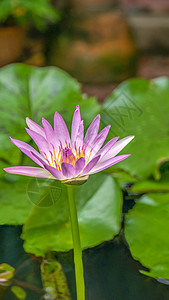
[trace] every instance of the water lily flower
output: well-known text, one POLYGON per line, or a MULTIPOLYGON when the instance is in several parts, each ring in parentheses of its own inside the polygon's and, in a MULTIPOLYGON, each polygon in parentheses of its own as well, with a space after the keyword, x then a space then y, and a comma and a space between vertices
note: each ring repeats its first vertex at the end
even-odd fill
POLYGON ((77 105, 73 116, 71 132, 71 137, 64 121, 60 114, 56 111, 54 118, 54 130, 47 120, 42 119, 42 127, 34 122, 30 119, 26 117, 26 123, 29 128, 25 128, 27 132, 37 145, 39 152, 25 142, 11 138, 12 143, 17 146, 20 150, 32 159, 40 167, 20 166, 10 167, 3 169, 7 172, 10 173, 36 177, 60 180, 64 182, 70 182, 87 180, 89 175, 99 172, 127 158, 131 154, 115 156, 135 137, 133 136, 128 136, 118 141, 119 137, 112 138, 107 144, 103 146, 111 126, 107 126, 98 133, 100 122, 100 115, 97 115, 90 125, 84 137, 84 127, 80 112, 79 105, 77 105))

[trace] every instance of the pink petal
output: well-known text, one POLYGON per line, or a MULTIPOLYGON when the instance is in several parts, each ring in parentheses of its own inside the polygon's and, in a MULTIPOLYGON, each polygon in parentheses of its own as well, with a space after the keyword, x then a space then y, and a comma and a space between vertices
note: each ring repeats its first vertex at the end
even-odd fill
POLYGON ((63 162, 61 165, 63 175, 67 178, 71 178, 75 176, 75 167, 74 169, 73 165, 63 162))
POLYGON ((120 155, 107 160, 108 161, 100 162, 91 170, 92 171, 88 173, 90 174, 93 174, 101 171, 108 168, 117 163, 125 159, 131 155, 132 154, 127 154, 129 155, 120 155))
POLYGON ((65 123, 63 119, 59 113, 57 112, 56 111, 54 118, 54 129, 56 136, 57 139, 62 143, 63 147, 66 147, 66 143, 69 144, 70 142, 70 137, 69 132, 65 123))
POLYGON ((45 133, 43 128, 39 125, 33 121, 29 118, 27 116, 26 121, 26 122, 29 128, 34 131, 41 135, 45 138, 45 133))
POLYGON ((57 150, 60 144, 56 137, 55 133, 52 127, 48 121, 46 119, 42 118, 42 122, 44 129, 47 141, 48 141, 48 144, 51 151, 53 151, 53 146, 56 150, 57 153, 57 150))
POLYGON ((24 175, 28 176, 44 178, 53 179, 55 179, 48 171, 42 168, 35 167, 19 166, 15 166, 17 167, 12 167, 4 168, 4 170, 8 173, 24 175))
POLYGON ((73 145, 74 143, 74 142, 76 139, 78 132, 81 121, 81 117, 80 113, 79 104, 78 106, 77 104, 76 109, 74 113, 72 122, 71 135, 71 141, 73 145))
POLYGON ((44 160, 41 154, 39 153, 32 147, 28 144, 24 142, 19 140, 13 139, 10 137, 11 140, 14 145, 18 147, 21 151, 33 160, 33 161, 41 166, 43 166, 39 159, 40 157, 43 161, 44 160), (32 153, 35 153, 37 157, 33 156, 32 153))
POLYGON ((79 147, 82 147, 83 145, 84 131, 84 127, 83 122, 82 120, 79 126, 79 129, 77 134, 75 144, 78 151, 79 147))
MULTIPOLYGON (((43 161, 39 159, 43 165, 43 167, 47 170, 56 178, 60 180, 64 179, 64 177, 62 173, 57 169, 49 165, 45 162, 43 162, 43 161)), ((31 154, 37 158, 36 154, 33 153, 31 154)))
POLYGON ((99 129, 100 121, 100 115, 97 115, 90 125, 86 133, 84 141, 85 145, 87 143, 92 143, 92 142, 96 137, 99 129))
POLYGON ((78 175, 83 169, 85 165, 85 159, 86 158, 82 157, 78 159, 75 164, 75 175, 78 175))
POLYGON ((45 163, 44 168, 50 172, 54 177, 60 180, 66 179, 65 178, 61 172, 57 169, 46 164, 45 163))
POLYGON ((84 175, 89 173, 92 168, 96 165, 100 158, 100 154, 99 156, 94 157, 87 165, 84 169, 81 175, 84 175))
POLYGON ((34 141, 38 147, 40 152, 42 153, 46 153, 48 156, 49 152, 49 148, 47 140, 42 136, 34 131, 33 131, 29 129, 25 128, 27 132, 34 141))
POLYGON ((101 158, 100 159, 109 151, 119 138, 120 137, 116 137, 112 139, 101 149, 100 150, 98 153, 98 155, 101 155, 101 158))
POLYGON ((127 137, 126 137, 122 139, 115 143, 115 145, 108 151, 104 157, 102 157, 101 161, 104 161, 109 159, 113 157, 119 153, 134 137, 135 136, 129 136, 127 137))
POLYGON ((102 146, 107 136, 111 126, 109 125, 105 127, 97 136, 92 143, 93 144, 89 144, 86 149, 86 156, 88 157, 91 150, 92 148, 92 151, 90 157, 90 161, 97 153, 98 155, 98 152, 102 146))

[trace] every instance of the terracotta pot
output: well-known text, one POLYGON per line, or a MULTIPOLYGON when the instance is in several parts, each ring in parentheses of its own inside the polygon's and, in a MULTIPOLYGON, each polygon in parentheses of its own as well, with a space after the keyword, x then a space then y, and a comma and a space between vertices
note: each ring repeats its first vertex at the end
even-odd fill
POLYGON ((22 53, 24 47, 26 35, 26 32, 21 28, 17 26, 12 26, 14 27, 4 27, 0 28, 0 66, 3 66, 9 63, 15 62, 19 57, 22 53))

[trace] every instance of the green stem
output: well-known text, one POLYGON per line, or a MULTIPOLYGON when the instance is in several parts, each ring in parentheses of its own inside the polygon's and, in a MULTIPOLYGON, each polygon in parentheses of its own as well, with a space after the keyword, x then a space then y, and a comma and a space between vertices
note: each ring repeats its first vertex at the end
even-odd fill
POLYGON ((71 186, 67 186, 68 192, 69 207, 70 211, 70 216, 72 233, 74 252, 74 260, 75 270, 76 286, 77 300, 85 300, 85 289, 84 280, 83 269, 82 252, 80 240, 80 235, 79 230, 77 213, 76 206, 74 198, 74 190, 73 186, 69 185, 71 186))

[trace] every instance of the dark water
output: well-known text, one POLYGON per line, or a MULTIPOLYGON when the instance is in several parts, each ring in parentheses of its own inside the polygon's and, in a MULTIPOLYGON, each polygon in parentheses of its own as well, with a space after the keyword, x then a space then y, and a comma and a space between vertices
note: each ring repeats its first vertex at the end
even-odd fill
MULTIPOLYGON (((94 248, 84 251, 85 280, 86 282, 86 300, 152 300, 169 300, 169 286, 165 285, 145 276, 140 274, 139 270, 144 268, 139 263, 133 260, 123 237, 118 238, 94 248)), ((0 226, 0 263, 5 262, 15 267, 17 271, 16 279, 29 285, 29 288, 25 288, 27 295, 27 300, 31 300, 42 299, 41 288, 42 288, 39 269, 39 262, 32 258, 24 252, 22 245, 22 240, 20 239, 21 227, 7 226, 0 226)), ((68 253, 62 254, 58 253, 56 257, 62 264, 67 277, 73 300, 75 299, 75 282, 73 268, 73 256, 72 251, 68 253)), ((3 300, 13 299, 17 298, 8 290, 3 300)))

